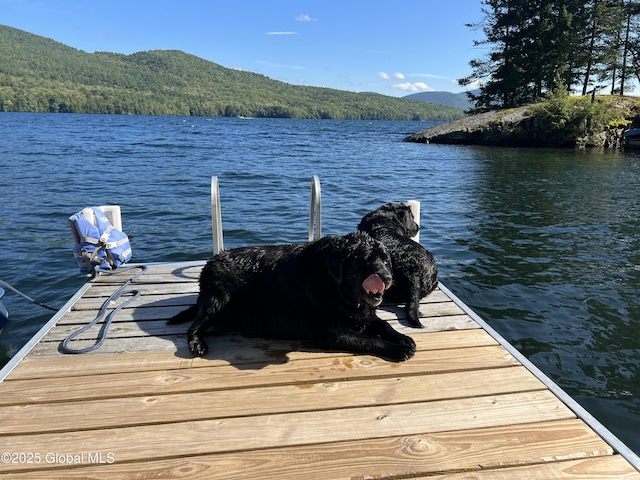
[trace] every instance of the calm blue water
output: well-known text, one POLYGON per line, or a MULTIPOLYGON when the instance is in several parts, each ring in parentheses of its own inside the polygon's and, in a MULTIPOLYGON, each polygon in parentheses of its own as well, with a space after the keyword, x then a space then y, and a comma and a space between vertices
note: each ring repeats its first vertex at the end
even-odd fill
MULTIPOLYGON (((72 256, 73 243, 66 218, 87 205, 114 203, 122 205, 124 229, 132 241, 135 262, 207 259, 211 255, 210 178, 215 174, 220 180, 225 246, 306 241, 311 175, 319 175, 323 186, 323 234, 342 234, 353 230, 364 213, 386 202, 416 199, 422 202, 422 243, 436 255, 443 282, 633 449, 640 453, 640 299, 640 157, 629 153, 562 150, 502 149, 401 143, 401 139, 430 125, 426 123, 308 120, 151 117, 0 113, 0 164, 2 175, 0 202, 0 278, 42 302, 60 307, 84 281, 72 256)), ((52 315, 9 292, 4 301, 12 317, 0 339, 0 364, 17 351, 52 315)))

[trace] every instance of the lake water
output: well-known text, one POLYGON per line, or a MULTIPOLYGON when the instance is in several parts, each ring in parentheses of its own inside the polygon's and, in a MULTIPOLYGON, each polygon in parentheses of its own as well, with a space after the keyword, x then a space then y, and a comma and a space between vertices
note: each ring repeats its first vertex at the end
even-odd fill
MULTIPOLYGON (((0 163, 2 175, 0 202, 0 278, 39 301, 59 308, 84 283, 72 255, 73 244, 66 218, 86 206, 112 203, 122 205, 124 229, 131 239, 135 262, 207 259, 211 255, 210 180, 215 174, 220 182, 225 246, 306 241, 311 177, 318 174, 322 182, 323 234, 341 234, 354 230, 363 214, 389 201, 420 200, 422 207, 421 243, 433 252, 439 265, 441 281, 634 450, 640 454, 640 244, 640 156, 630 153, 547 149, 543 150, 409 144, 400 140, 427 127, 429 123, 264 119, 157 117, 0 113, 0 163)), ((0 363, 6 362, 52 315, 9 291, 4 300, 12 319, 0 338, 0 363)))

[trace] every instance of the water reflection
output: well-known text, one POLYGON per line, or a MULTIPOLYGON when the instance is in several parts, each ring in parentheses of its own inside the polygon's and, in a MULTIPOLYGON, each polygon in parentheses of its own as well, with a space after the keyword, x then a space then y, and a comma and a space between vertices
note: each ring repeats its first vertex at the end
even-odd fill
POLYGON ((640 395, 640 301, 636 295, 640 285, 640 221, 638 217, 640 174, 640 159, 629 154, 575 151, 502 149, 474 149, 480 169, 476 177, 476 205, 469 213, 470 234, 457 240, 477 259, 461 266, 461 270, 481 291, 470 292, 471 301, 504 336, 570 393, 580 398, 587 398, 597 408, 597 398, 610 400, 605 408, 616 410, 639 411, 638 404, 629 400, 640 395))
MULTIPOLYGON (((639 212, 640 156, 585 151, 484 148, 403 143, 399 139, 427 127, 413 122, 376 122, 260 120, 78 115, 3 114, 0 119, 4 143, 0 141, 0 159, 9 182, 4 186, 0 234, 3 250, 0 262, 3 277, 41 301, 55 305, 67 299, 82 283, 70 252, 72 244, 65 218, 83 206, 110 202, 123 205, 125 229, 132 241, 135 261, 202 260, 211 254, 209 180, 212 175, 220 176, 225 246, 302 241, 307 235, 310 176, 317 173, 323 182, 323 234, 338 234, 353 230, 364 213, 385 202, 415 199, 422 201, 422 243, 436 254, 444 283, 472 307, 636 451, 640 453, 640 334, 640 303, 636 295, 640 285, 639 212), (122 175, 127 181, 97 181, 95 169, 86 169, 87 159, 122 175), (45 260, 31 261, 34 252, 46 252, 45 260)), ((0 342, 0 363, 26 342, 49 317, 38 308, 8 297, 5 304, 13 314, 0 342)))

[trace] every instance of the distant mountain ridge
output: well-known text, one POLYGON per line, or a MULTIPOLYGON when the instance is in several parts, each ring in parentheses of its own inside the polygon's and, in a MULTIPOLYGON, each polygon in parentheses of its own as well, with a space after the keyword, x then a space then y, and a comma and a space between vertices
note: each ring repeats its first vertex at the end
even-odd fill
POLYGON ((404 99, 416 100, 458 108, 465 110, 467 110, 473 107, 473 103, 469 101, 468 97, 466 92, 456 93, 441 91, 432 91, 428 92, 422 92, 408 95, 403 97, 404 99))
POLYGON ((301 118, 432 120, 450 121, 464 116, 461 109, 372 93, 357 93, 325 88, 293 85, 271 79, 263 75, 228 68, 184 52, 172 50, 143 51, 128 55, 104 52, 88 53, 49 39, 7 26, 0 25, 0 111, 11 111, 172 115, 234 116, 301 118))

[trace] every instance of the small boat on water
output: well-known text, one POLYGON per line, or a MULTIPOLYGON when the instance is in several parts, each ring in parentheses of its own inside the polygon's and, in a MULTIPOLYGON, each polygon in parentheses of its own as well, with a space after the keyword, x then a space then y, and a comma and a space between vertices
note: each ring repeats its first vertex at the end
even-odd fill
POLYGON ((624 147, 627 148, 637 149, 640 148, 640 129, 631 129, 624 132, 624 147))

